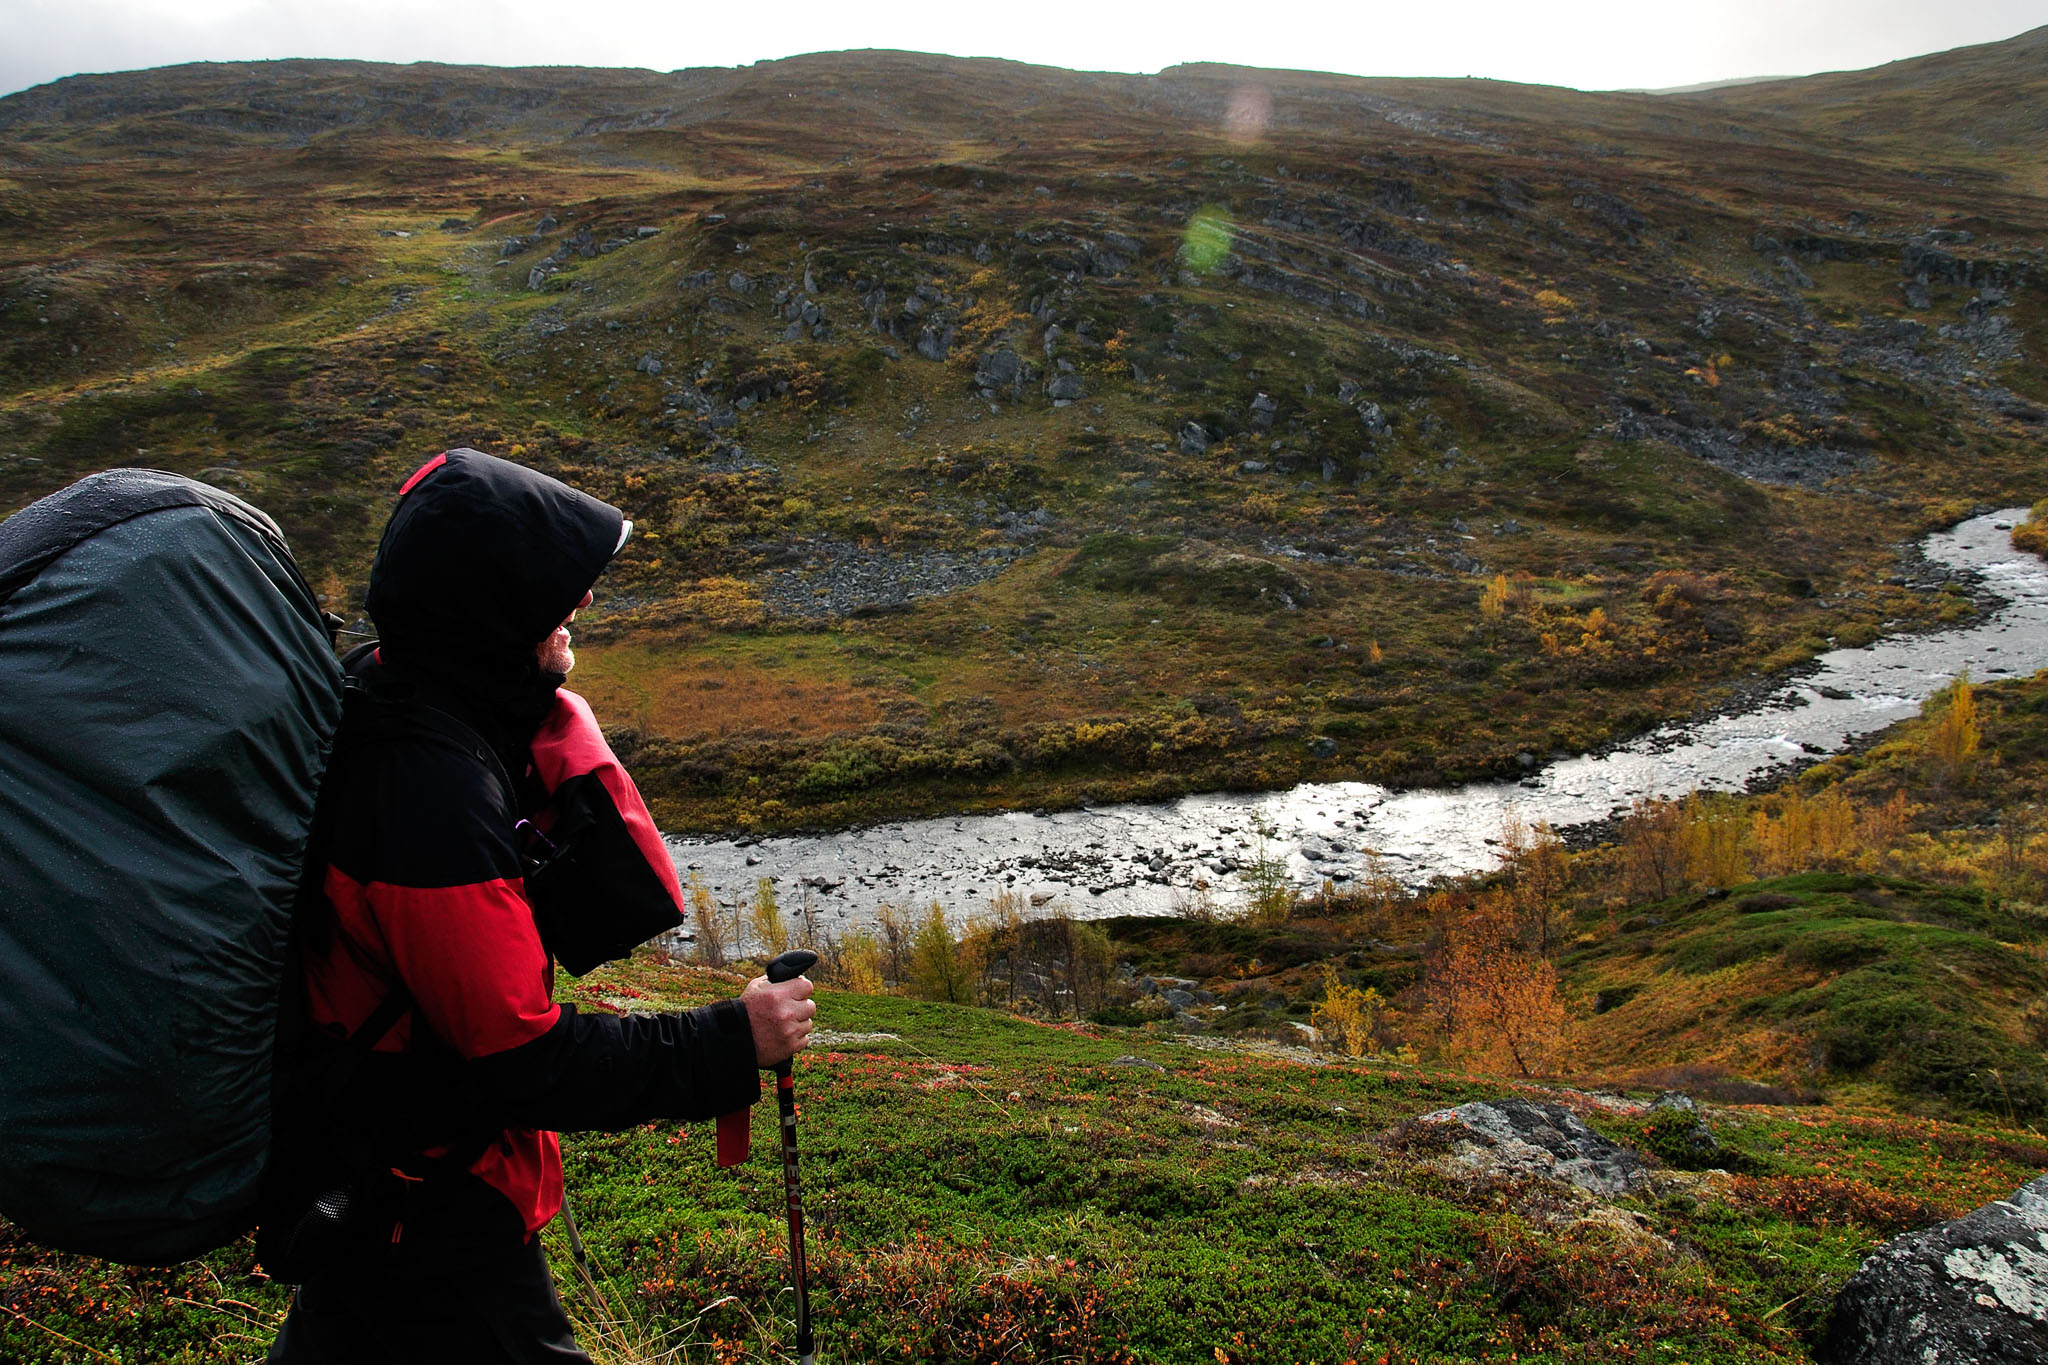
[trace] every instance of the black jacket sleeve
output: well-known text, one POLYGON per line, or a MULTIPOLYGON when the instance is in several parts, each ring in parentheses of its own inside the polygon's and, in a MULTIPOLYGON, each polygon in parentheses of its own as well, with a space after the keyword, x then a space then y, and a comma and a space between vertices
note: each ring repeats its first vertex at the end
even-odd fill
POLYGON ((700 1121, 754 1104, 762 1093, 750 1026, 743 1003, 726 999, 690 1012, 624 1016, 580 1014, 572 1005, 560 1006, 560 1017, 548 1031, 519 1046, 468 1062, 490 1103, 509 1125, 557 1131, 614 1131, 655 1120, 700 1121))

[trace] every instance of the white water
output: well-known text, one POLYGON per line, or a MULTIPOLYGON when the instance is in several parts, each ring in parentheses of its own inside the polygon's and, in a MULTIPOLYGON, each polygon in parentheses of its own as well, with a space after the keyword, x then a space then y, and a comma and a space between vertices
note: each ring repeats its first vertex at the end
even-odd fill
POLYGON ((1012 813, 894 823, 829 835, 739 841, 671 839, 676 863, 727 902, 753 893, 757 877, 771 877, 785 911, 811 910, 821 930, 837 934, 870 922, 881 903, 918 909, 937 901, 956 922, 984 909, 991 895, 1007 889, 1085 917, 1171 913, 1202 893, 1228 907, 1243 896, 1233 865, 1250 859, 1255 825, 1272 831, 1266 847, 1306 886, 1348 881, 1366 871, 1368 849, 1408 885, 1489 868, 1508 813, 1561 828, 1610 817, 1639 797, 1677 797, 1698 789, 1736 790, 1769 770, 1830 751, 1915 713, 1921 702, 1966 668, 1977 681, 2030 674, 2048 665, 2048 564, 2011 548, 2007 533, 2027 512, 2017 509, 1976 518, 1929 538, 1922 548, 1930 561, 1975 574, 2005 604, 1989 619, 1965 629, 1886 638, 1866 648, 1830 651, 1811 671, 1743 713, 1645 734, 1605 754, 1561 760, 1517 782, 1399 791, 1364 783, 1307 784, 1276 793, 1199 795, 1157 805, 1118 805, 1039 815, 1012 813))

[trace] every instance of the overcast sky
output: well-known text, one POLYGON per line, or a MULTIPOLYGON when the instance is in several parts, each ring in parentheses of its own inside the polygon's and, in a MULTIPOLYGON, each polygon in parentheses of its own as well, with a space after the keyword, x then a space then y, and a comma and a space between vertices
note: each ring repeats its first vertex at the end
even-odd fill
POLYGON ((805 52, 874 47, 992 56, 1084 69, 1150 72, 1184 61, 1209 61, 1390 76, 1475 76, 1594 89, 1658 88, 1740 77, 1849 69, 2009 36, 2048 23, 2048 0, 1448 0, 1282 0, 1003 5, 963 0, 775 0, 771 3, 607 0, 581 5, 556 0, 0 0, 0 94, 79 72, 105 72, 199 60, 323 57, 513 65, 730 66, 805 52))

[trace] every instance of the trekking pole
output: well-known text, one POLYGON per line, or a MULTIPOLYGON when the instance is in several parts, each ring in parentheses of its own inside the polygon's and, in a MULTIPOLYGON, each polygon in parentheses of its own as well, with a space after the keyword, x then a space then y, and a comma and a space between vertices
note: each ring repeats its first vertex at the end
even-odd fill
MULTIPOLYGON (((796 1345, 801 1365, 815 1365, 815 1342, 810 1320, 801 1192, 796 1141, 796 1110, 793 1081, 793 1058, 776 1064, 777 1100, 780 1123, 793 1278, 797 1301, 796 1345)), ((818 961, 817 953, 799 949, 782 953, 770 963, 766 976, 771 983, 785 982, 804 974, 818 961)))

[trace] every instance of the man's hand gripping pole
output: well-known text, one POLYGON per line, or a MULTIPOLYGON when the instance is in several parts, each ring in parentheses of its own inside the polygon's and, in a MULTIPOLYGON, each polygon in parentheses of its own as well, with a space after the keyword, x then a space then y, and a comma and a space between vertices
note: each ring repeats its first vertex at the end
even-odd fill
MULTIPOLYGON (((800 1180, 796 1141, 796 1109, 793 1084, 793 1060, 784 1060, 774 1067, 781 1136, 793 1279, 797 1297, 797 1349, 802 1365, 815 1365, 815 1342, 810 1320, 800 1180)), ((745 1110, 719 1116, 717 1127, 717 1162, 722 1168, 746 1160, 750 1147, 749 1113, 745 1110)), ((817 961, 817 954, 807 950, 792 950, 777 957, 767 968, 767 981, 778 984, 805 974, 817 961)))
MULTIPOLYGON (((793 1084, 793 1059, 784 1061, 775 1067, 793 1277, 797 1298, 796 1345, 801 1365, 815 1365, 815 1342, 810 1320, 801 1191, 796 1140, 796 1108, 793 1084)), ((808 971, 817 962, 817 954, 806 950, 794 950, 778 956, 767 969, 770 983, 787 981, 808 971)))

